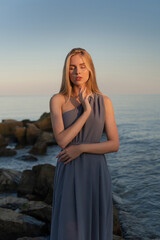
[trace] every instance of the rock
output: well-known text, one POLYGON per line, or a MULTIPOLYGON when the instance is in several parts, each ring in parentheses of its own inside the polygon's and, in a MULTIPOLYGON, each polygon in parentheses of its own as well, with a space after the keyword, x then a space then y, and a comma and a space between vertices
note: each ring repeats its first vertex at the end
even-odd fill
POLYGON ((18 127, 23 127, 23 123, 19 121, 12 119, 5 119, 7 120, 2 120, 2 123, 0 123, 0 134, 2 134, 4 136, 9 136, 13 135, 12 136, 14 135, 15 127, 20 126, 18 127))
POLYGON ((1 170, 0 168, 0 192, 16 192, 17 190, 18 185, 20 181, 21 175, 22 173, 19 171, 8 169, 6 169, 2 168, 1 170))
POLYGON ((0 147, 0 157, 4 156, 4 157, 8 156, 12 156, 16 155, 16 150, 3 147, 0 147))
POLYGON ((48 240, 48 238, 44 237, 33 237, 35 238, 29 237, 23 237, 21 238, 16 239, 19 240, 48 240))
POLYGON ((49 205, 41 201, 28 201, 30 202, 21 205, 20 208, 20 212, 34 217, 45 222, 49 222, 50 223, 51 221, 52 207, 49 205))
POLYGON ((46 235, 47 228, 45 223, 34 218, 30 216, 28 216, 24 214, 18 213, 12 210, 8 209, 0 208, 0 240, 15 240, 19 237, 27 236, 32 237, 44 235, 46 235))
POLYGON ((0 199, 0 207, 6 208, 10 209, 15 210, 21 206, 23 204, 27 203, 28 201, 28 199, 24 198, 20 198, 12 196, 10 196, 0 199))
POLYGON ((118 211, 115 205, 113 205, 113 232, 114 234, 122 237, 123 236, 120 224, 118 215, 118 211))
POLYGON ((24 127, 20 127, 19 126, 15 127, 15 129, 14 134, 18 143, 19 144, 23 146, 26 144, 26 128, 24 127))
POLYGON ((29 199, 37 200, 41 200, 47 203, 48 204, 52 204, 53 190, 54 176, 55 170, 55 166, 53 166, 50 164, 41 164, 43 165, 38 165, 33 167, 32 170, 24 170, 18 187, 18 196, 24 196, 29 199))
POLYGON ((31 121, 28 119, 24 119, 23 121, 22 119, 23 127, 26 127, 27 129, 27 124, 29 123, 33 123, 33 121, 31 121))
POLYGON ((50 116, 50 112, 46 113, 48 112, 44 112, 40 117, 38 120, 39 121, 44 120, 46 118, 50 116))
POLYGON ((46 153, 47 149, 47 144, 45 142, 37 141, 34 145, 29 152, 30 153, 37 155, 44 155, 46 153))
POLYGON ((2 135, 1 133, 0 135, 0 147, 4 147, 8 145, 7 141, 5 139, 2 135))
POLYGON ((16 159, 24 161, 30 161, 35 162, 33 161, 38 161, 38 158, 33 155, 29 154, 25 154, 27 155, 23 155, 16 158, 16 159))
POLYGON ((24 170, 21 177, 18 188, 18 196, 22 196, 28 194, 28 193, 31 194, 33 193, 34 187, 36 180, 36 176, 32 170, 24 170))
POLYGON ((36 124, 30 123, 27 124, 26 135, 26 140, 27 144, 35 144, 35 143, 37 139, 41 133, 42 131, 38 128, 34 125, 36 124))
POLYGON ((117 235, 113 235, 113 240, 123 240, 123 238, 122 237, 117 235))
POLYGON ((51 122, 50 113, 43 113, 39 120, 34 122, 35 125, 40 129, 44 131, 52 131, 52 126, 51 122))
POLYGON ((49 146, 50 145, 57 144, 54 136, 52 132, 48 132, 44 131, 44 133, 43 131, 39 137, 38 137, 37 141, 40 142, 44 142, 49 146))
POLYGON ((50 145, 56 144, 56 142, 53 136, 53 133, 46 132, 42 132, 37 139, 36 143, 34 145, 30 151, 28 152, 30 153, 38 155, 43 155, 45 154, 47 150, 47 146, 50 145))
POLYGON ((36 181, 34 189, 34 193, 40 195, 43 201, 44 201, 48 204, 52 204, 53 190, 54 177, 55 171, 55 166, 53 166, 50 164, 42 164, 40 165, 34 166, 32 169, 33 171, 36 175, 36 181))

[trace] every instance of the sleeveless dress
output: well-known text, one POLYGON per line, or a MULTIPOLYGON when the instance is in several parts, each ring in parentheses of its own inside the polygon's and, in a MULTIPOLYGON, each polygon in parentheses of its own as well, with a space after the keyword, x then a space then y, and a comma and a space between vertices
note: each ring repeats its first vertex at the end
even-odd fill
MULTIPOLYGON (((104 154, 100 154, 82 153, 80 156, 65 165, 63 162, 57 162, 54 179, 53 202, 50 240, 112 240, 113 224, 113 214, 112 191, 112 187, 111 176, 108 168, 106 159, 104 154)), ((99 143, 104 129, 105 113, 105 109, 103 97, 102 95, 93 93, 93 96, 89 96, 88 100, 91 106, 92 110, 90 115, 80 131, 74 139, 69 143, 67 147, 72 144, 99 143)), ((78 107, 63 113, 64 129, 70 127, 79 117, 83 112, 83 107, 81 103, 78 107)))

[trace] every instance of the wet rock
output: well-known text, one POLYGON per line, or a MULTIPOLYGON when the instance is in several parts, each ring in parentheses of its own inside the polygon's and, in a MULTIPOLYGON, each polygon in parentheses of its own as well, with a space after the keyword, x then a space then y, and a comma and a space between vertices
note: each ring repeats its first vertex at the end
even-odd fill
POLYGON ((23 146, 26 144, 26 128, 25 127, 21 127, 17 126, 15 129, 14 134, 18 143, 19 144, 23 146))
POLYGON ((42 134, 38 137, 37 141, 40 142, 45 142, 48 146, 51 145, 56 144, 56 141, 54 136, 52 132, 47 132, 46 131, 42 132, 42 134))
POLYGON ((30 201, 26 203, 25 203, 20 206, 20 212, 34 217, 45 222, 49 222, 50 223, 51 221, 52 207, 49 205, 41 201, 30 201))
POLYGON ((26 140, 27 144, 35 144, 35 143, 40 135, 42 131, 38 128, 34 125, 36 124, 30 123, 27 124, 26 135, 26 140))
POLYGON ((19 240, 48 240, 48 238, 46 237, 33 237, 35 238, 29 237, 23 237, 21 238, 16 239, 19 240))
POLYGON ((23 155, 16 158, 16 159, 24 161, 32 161, 30 162, 38 161, 38 158, 33 155, 29 154, 25 154, 27 155, 23 155))
POLYGON ((5 139, 2 135, 1 133, 0 135, 0 147, 4 147, 8 145, 7 141, 5 139))
POLYGON ((36 143, 34 145, 30 151, 28 152, 30 153, 38 155, 43 155, 45 154, 47 150, 47 146, 50 145, 56 144, 56 142, 54 138, 53 133, 46 132, 42 132, 37 139, 36 143))
POLYGON ((113 235, 113 240, 123 240, 123 238, 122 237, 117 235, 113 235))
POLYGON ((55 166, 53 166, 50 164, 40 164, 42 165, 34 166, 32 169, 33 171, 36 175, 36 181, 34 191, 37 195, 41 196, 42 200, 46 202, 47 204, 51 204, 52 202, 53 190, 53 186, 55 170, 55 166))
POLYGON ((32 170, 24 170, 21 177, 18 188, 18 196, 23 196, 27 194, 32 194, 34 189, 34 187, 36 180, 36 176, 32 170))
POLYGON ((16 192, 18 187, 18 185, 20 181, 21 175, 22 173, 19 171, 14 170, 10 169, 6 169, 2 168, 0 170, 0 192, 16 192))
POLYGON ((115 205, 113 205, 113 232, 114 234, 122 237, 123 236, 120 224, 118 215, 118 211, 115 205))
POLYGON ((24 119, 23 121, 22 119, 23 127, 27 127, 27 124, 30 123, 31 123, 35 122, 28 119, 24 119))
POLYGON ((29 199, 37 200, 41 200, 47 203, 47 204, 51 204, 52 203, 53 191, 53 184, 54 180, 55 166, 53 166, 50 164, 41 164, 43 165, 38 165, 33 167, 32 170, 24 170, 18 187, 18 196, 24 196, 29 199))
POLYGON ((2 134, 4 136, 9 136, 14 135, 15 127, 20 126, 18 127, 23 127, 23 123, 20 121, 19 121, 12 119, 6 119, 1 121, 3 122, 1 123, 0 124, 0 134, 2 134))
POLYGON ((46 153, 47 149, 47 144, 45 142, 37 141, 34 145, 29 152, 30 153, 37 155, 44 155, 46 153))
POLYGON ((36 126, 40 129, 44 131, 52 131, 52 126, 51 122, 50 113, 43 113, 38 121, 34 122, 36 126))
POLYGON ((29 200, 25 198, 20 198, 13 196, 7 196, 7 197, 0 199, 0 207, 2 208, 6 208, 10 209, 15 210, 21 206, 23 203, 23 205, 27 203, 28 203, 29 200))
POLYGON ((22 237, 27 236, 32 237, 46 235, 46 231, 47 231, 45 223, 34 218, 30 216, 24 214, 18 213, 12 210, 8 209, 0 208, 0 240, 15 240, 19 237, 22 237))
POLYGON ((0 147, 0 157, 4 156, 4 157, 8 156, 12 156, 16 155, 16 150, 3 147, 0 147))

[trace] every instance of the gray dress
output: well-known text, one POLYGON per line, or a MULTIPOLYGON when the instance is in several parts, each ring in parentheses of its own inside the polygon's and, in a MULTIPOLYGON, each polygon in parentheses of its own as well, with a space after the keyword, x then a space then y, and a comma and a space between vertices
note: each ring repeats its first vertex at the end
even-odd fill
MULTIPOLYGON (((107 164, 106 159, 104 154, 99 154, 83 153, 78 157, 65 165, 63 162, 57 162, 54 180, 53 203, 50 240, 112 240, 113 222, 112 188, 111 176, 107 164)), ((78 134, 68 145, 84 143, 99 143, 104 129, 105 113, 105 109, 103 97, 102 95, 94 93, 94 97, 90 96, 88 99, 92 108, 92 112, 84 125, 78 134)), ((72 125, 79 117, 83 112, 83 107, 81 103, 78 107, 63 113, 63 120, 65 129, 72 125)))

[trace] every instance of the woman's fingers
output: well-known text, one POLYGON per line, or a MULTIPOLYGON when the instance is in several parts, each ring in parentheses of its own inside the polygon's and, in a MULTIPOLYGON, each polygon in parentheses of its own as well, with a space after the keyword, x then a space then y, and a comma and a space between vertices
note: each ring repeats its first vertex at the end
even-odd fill
POLYGON ((58 161, 65 161, 68 157, 66 154, 63 154, 58 161))
POLYGON ((72 161, 72 159, 70 159, 66 161, 65 160, 64 165, 66 165, 68 163, 72 161))
POLYGON ((82 88, 84 87, 80 87, 79 95, 81 103, 82 102, 86 99, 86 98, 85 94, 87 89, 86 87, 82 88))
POLYGON ((55 157, 57 158, 61 156, 62 154, 61 153, 63 152, 61 152, 55 157))
POLYGON ((60 162, 64 162, 64 164, 69 162, 73 159, 72 158, 65 156, 67 157, 61 158, 57 161, 60 162))
POLYGON ((65 154, 66 150, 67 149, 62 150, 56 157, 57 158, 64 154, 65 154))

